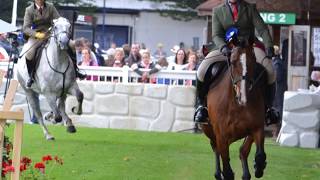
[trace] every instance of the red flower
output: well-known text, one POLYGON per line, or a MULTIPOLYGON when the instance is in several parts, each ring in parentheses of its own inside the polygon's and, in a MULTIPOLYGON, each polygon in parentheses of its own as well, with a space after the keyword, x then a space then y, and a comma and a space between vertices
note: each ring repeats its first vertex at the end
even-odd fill
POLYGON ((45 156, 43 156, 42 159, 43 162, 51 161, 52 159, 53 158, 49 155, 45 156))
POLYGON ((27 169, 27 165, 25 164, 21 164, 20 167, 20 172, 22 172, 26 170, 27 169))
POLYGON ((36 163, 34 167, 38 169, 44 169, 45 167, 44 163, 43 162, 40 162, 36 163))
POLYGON ((3 169, 9 165, 7 162, 3 161, 2 163, 2 167, 3 169))
POLYGON ((55 156, 54 159, 56 162, 57 163, 61 165, 63 165, 63 161, 62 158, 57 157, 59 156, 55 156))
POLYGON ((3 169, 3 173, 4 175, 8 173, 9 172, 14 172, 14 167, 10 165, 8 166, 7 166, 3 169))
POLYGON ((26 157, 23 157, 21 161, 21 163, 25 164, 25 165, 29 166, 31 163, 32 162, 30 158, 26 157))
POLYGON ((44 174, 45 166, 43 162, 40 162, 36 163, 34 167, 44 174))

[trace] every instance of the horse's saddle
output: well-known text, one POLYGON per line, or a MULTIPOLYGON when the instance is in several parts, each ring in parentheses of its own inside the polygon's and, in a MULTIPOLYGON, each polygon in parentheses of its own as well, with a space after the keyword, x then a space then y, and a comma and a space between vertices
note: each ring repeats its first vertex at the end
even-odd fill
MULTIPOLYGON (((205 78, 205 82, 208 82, 208 85, 210 89, 211 89, 217 85, 221 80, 223 76, 228 68, 227 63, 227 61, 217 61, 212 64, 209 67, 206 73, 205 78)), ((258 85, 259 86, 267 83, 267 72, 264 66, 259 63, 256 63, 254 69, 254 75, 253 79, 251 79, 253 87, 258 85)))
POLYGON ((209 67, 206 73, 205 78, 205 82, 210 82, 208 83, 210 88, 210 89, 216 86, 221 80, 223 76, 221 75, 226 71, 228 66, 227 65, 227 61, 217 61, 213 63, 209 66, 209 67))
POLYGON ((37 69, 39 65, 40 60, 42 55, 42 50, 45 48, 46 44, 47 41, 43 41, 40 46, 36 49, 34 58, 30 61, 27 62, 29 76, 30 74, 34 80, 35 79, 34 76, 37 69))

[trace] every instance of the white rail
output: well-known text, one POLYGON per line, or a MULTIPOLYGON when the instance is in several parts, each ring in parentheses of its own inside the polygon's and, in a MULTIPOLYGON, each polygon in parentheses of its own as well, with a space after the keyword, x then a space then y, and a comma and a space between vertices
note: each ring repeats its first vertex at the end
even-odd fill
MULTIPOLYGON (((141 80, 140 76, 136 73, 130 68, 125 66, 121 68, 115 67, 88 66, 79 66, 81 72, 86 74, 91 77, 86 80, 89 81, 101 81, 120 82, 127 83, 136 82, 140 82, 141 80)), ((149 82, 157 84, 180 85, 194 85, 196 78, 196 71, 172 70, 163 70, 151 75, 149 79, 149 82)), ((13 63, 8 64, 8 62, 0 62, 0 69, 6 70, 10 68, 14 67, 14 73, 16 69, 16 64, 12 67, 13 63)), ((148 71, 142 69, 143 72, 148 71)))

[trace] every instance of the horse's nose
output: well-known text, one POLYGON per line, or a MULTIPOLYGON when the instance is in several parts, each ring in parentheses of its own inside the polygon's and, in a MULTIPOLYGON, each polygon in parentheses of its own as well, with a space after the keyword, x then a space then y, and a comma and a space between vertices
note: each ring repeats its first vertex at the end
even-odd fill
POLYGON ((66 45, 68 43, 69 39, 70 38, 66 35, 68 34, 63 33, 65 34, 61 34, 59 40, 60 43, 66 45))

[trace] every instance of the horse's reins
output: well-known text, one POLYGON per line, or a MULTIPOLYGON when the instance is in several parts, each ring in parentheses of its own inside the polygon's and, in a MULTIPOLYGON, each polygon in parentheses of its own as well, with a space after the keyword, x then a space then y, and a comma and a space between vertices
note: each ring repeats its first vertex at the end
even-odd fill
MULTIPOLYGON (((68 64, 66 68, 63 72, 56 70, 50 63, 47 52, 47 47, 45 47, 46 53, 45 52, 46 56, 47 62, 50 68, 55 72, 62 75, 63 77, 63 82, 62 91, 60 97, 62 97, 64 93, 65 85, 65 75, 70 65, 70 61, 68 59, 68 64)), ((66 31, 61 31, 63 32, 59 32, 58 34, 63 33, 67 33, 68 35, 70 34, 66 31)), ((55 35, 53 36, 56 42, 57 42, 57 39, 55 35)))
MULTIPOLYGON (((19 59, 23 57, 21 56, 23 56, 32 49, 32 48, 41 43, 48 40, 51 36, 49 36, 45 37, 45 38, 38 41, 32 45, 32 46, 19 56, 19 59)), ((46 34, 50 32, 52 28, 52 26, 50 26, 48 30, 44 32, 46 34)))

